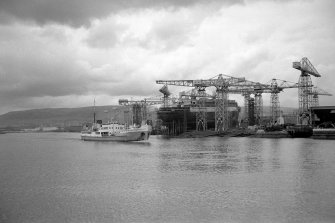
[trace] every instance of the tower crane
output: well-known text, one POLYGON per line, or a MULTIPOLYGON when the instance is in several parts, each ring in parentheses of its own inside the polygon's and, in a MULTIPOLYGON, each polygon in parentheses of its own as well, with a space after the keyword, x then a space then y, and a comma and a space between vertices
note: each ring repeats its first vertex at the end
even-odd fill
POLYGON ((309 109, 312 104, 313 99, 313 95, 308 93, 308 92, 312 92, 312 86, 313 88, 311 77, 310 75, 317 77, 321 77, 321 76, 312 64, 308 59, 307 57, 303 57, 300 62, 293 62, 293 68, 297 69, 301 71, 301 75, 300 75, 298 84, 299 84, 298 92, 299 102, 299 114, 300 116, 304 115, 309 115, 309 109))

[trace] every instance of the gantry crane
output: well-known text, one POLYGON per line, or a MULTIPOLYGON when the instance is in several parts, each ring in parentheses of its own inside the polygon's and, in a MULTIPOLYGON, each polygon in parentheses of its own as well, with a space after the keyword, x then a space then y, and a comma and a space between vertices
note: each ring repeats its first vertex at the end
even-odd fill
MULTIPOLYGON (((142 100, 133 100, 123 99, 119 99, 119 105, 132 106, 132 121, 133 123, 138 125, 142 124, 143 121, 147 121, 147 106, 149 105, 153 105, 160 104, 164 103, 162 99, 158 98, 146 98, 142 100)), ((127 121, 130 122, 130 120, 127 121)))
MULTIPOLYGON (((256 96, 255 89, 254 91, 255 86, 259 86, 259 83, 255 83, 255 85, 254 86, 250 85, 246 86, 232 86, 228 88, 228 93, 231 94, 241 94, 244 98, 244 121, 248 123, 249 123, 249 103, 251 94, 255 94, 256 96)), ((256 108, 256 105, 255 106, 256 108)))
POLYGON ((279 93, 288 88, 298 88, 299 84, 298 83, 294 83, 283 80, 273 78, 268 86, 259 88, 255 88, 255 92, 259 94, 266 93, 270 93, 271 116, 271 120, 274 124, 280 116, 280 110, 279 93))
POLYGON ((171 94, 168 88, 167 84, 164 84, 164 86, 158 90, 163 94, 163 106, 166 107, 167 107, 168 103, 168 99, 171 94))
POLYGON ((264 84, 256 83, 252 86, 246 87, 236 87, 229 88, 229 93, 233 93, 242 94, 244 97, 245 117, 245 121, 249 123, 249 107, 250 95, 253 94, 255 95, 254 102, 256 124, 260 124, 261 120, 263 116, 263 104, 262 93, 270 93, 271 117, 272 124, 276 121, 280 115, 279 93, 283 91, 284 89, 289 88, 298 88, 298 83, 289 83, 288 81, 276 79, 272 79, 270 84, 264 84))
POLYGON ((206 94, 205 88, 201 89, 197 88, 194 88, 188 91, 183 91, 179 93, 179 98, 182 99, 185 97, 188 97, 192 99, 201 98, 213 98, 214 96, 215 95, 211 95, 207 93, 206 94))
MULTIPOLYGON (((228 127, 228 109, 227 111, 228 103, 228 98, 229 88, 233 86, 237 88, 247 87, 251 87, 256 85, 261 85, 261 84, 246 80, 244 77, 239 77, 239 78, 221 74, 210 79, 200 80, 157 80, 156 82, 157 84, 172 85, 194 87, 198 89, 198 91, 204 91, 205 88, 214 86, 216 88, 215 109, 215 131, 220 132, 225 131, 228 127)), ((204 119, 206 118, 202 117, 204 119)))
POLYGON ((227 117, 227 113, 228 97, 227 90, 229 86, 245 81, 245 78, 238 78, 226 75, 220 74, 219 75, 209 79, 191 80, 157 80, 156 82, 157 84, 172 85, 180 86, 195 87, 200 91, 208 87, 212 87, 212 86, 216 87, 215 111, 215 130, 218 132, 222 132, 226 130, 228 126, 227 117), (223 78, 224 75, 227 78, 223 78))
MULTIPOLYGON (((301 71, 301 75, 300 75, 298 84, 299 84, 298 92, 299 102, 299 113, 300 117, 303 117, 310 116, 309 112, 309 108, 311 107, 313 100, 313 95, 308 93, 308 92, 312 92, 312 88, 313 86, 310 74, 316 77, 322 77, 308 59, 307 57, 303 57, 300 62, 293 62, 293 68, 297 69, 301 71)), ((300 119, 300 123, 302 122, 300 119)))
POLYGON ((304 92, 307 93, 305 94, 312 95, 312 100, 311 107, 315 107, 319 106, 319 95, 332 96, 332 94, 331 94, 326 91, 315 86, 310 90, 312 91, 308 92, 304 92))
POLYGON ((193 102, 196 109, 196 130, 198 131, 202 131, 200 130, 206 131, 207 129, 207 111, 205 105, 205 99, 208 98, 215 98, 215 95, 211 95, 207 93, 206 94, 206 89, 201 87, 196 87, 188 91, 183 91, 179 93, 180 98, 178 99, 182 101, 183 101, 187 98, 184 97, 187 97, 191 99, 191 104, 193 104, 193 102), (199 99, 196 101, 197 97, 199 99))

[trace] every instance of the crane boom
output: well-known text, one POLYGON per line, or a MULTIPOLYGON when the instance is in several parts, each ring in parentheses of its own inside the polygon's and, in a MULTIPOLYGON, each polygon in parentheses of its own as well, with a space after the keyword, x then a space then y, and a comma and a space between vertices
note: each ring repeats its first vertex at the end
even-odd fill
POLYGON ((321 77, 321 76, 315 68, 308 59, 309 58, 305 57, 299 62, 293 62, 293 68, 300 70, 303 73, 312 75, 316 77, 321 77))
POLYGON ((307 92, 306 93, 310 95, 319 95, 332 96, 332 94, 324 90, 317 87, 313 87, 311 91, 307 92))
POLYGON ((218 87, 223 87, 245 81, 245 77, 239 78, 233 77, 223 78, 221 73, 219 76, 218 74, 218 78, 205 79, 191 80, 157 80, 156 82, 157 84, 172 85, 180 86, 195 87, 209 87, 213 86, 218 87))
POLYGON ((188 97, 195 97, 193 98, 200 97, 204 97, 211 98, 214 96, 209 94, 208 94, 204 91, 199 91, 199 89, 195 88, 193 89, 185 92, 185 91, 180 92, 179 95, 181 97, 185 96, 188 97))
POLYGON ((124 105, 141 104, 154 105, 158 104, 162 104, 163 102, 163 100, 162 99, 152 100, 142 99, 144 100, 133 100, 123 99, 119 99, 119 105, 124 105))

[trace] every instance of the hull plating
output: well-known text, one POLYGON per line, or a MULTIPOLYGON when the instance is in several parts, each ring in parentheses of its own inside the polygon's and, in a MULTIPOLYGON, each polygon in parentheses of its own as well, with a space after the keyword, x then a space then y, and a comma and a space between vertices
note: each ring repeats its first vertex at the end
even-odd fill
POLYGON ((151 134, 147 131, 141 131, 137 132, 131 132, 119 133, 114 135, 108 136, 95 135, 95 133, 93 132, 89 134, 83 134, 81 135, 81 139, 87 141, 139 141, 148 140, 150 135, 151 134))

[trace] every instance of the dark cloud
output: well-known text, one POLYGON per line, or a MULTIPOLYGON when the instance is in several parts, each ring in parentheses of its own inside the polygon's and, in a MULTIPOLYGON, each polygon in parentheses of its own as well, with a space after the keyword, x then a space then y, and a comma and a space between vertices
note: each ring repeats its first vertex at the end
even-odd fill
MULTIPOLYGON (((110 98, 125 95, 147 96, 157 93, 159 88, 154 81, 160 79, 186 79, 209 78, 221 73, 236 76, 243 76, 251 80, 265 82, 274 77, 291 81, 298 80, 299 73, 292 68, 292 62, 306 55, 322 74, 322 79, 318 82, 320 87, 326 90, 332 89, 331 85, 334 71, 334 29, 329 28, 333 22, 333 15, 331 9, 334 3, 330 0, 328 4, 316 2, 294 2, 281 5, 277 2, 248 4, 223 7, 220 0, 210 0, 211 4, 206 7, 207 1, 202 0, 194 1, 151 1, 147 0, 113 1, 104 0, 91 6, 87 0, 59 1, 42 1, 37 5, 34 0, 17 1, 0 1, 0 112, 28 108, 81 106, 91 104, 93 96, 102 95, 104 103, 109 103, 110 98), (94 20, 90 23, 90 18, 101 18, 109 14, 108 18, 94 20), (77 26, 89 23, 87 27, 71 27, 66 24, 77 26), (9 23, 11 19, 16 23, 9 23)), ((281 100, 285 106, 297 105, 297 94, 287 90, 291 97, 281 94, 281 100)), ((335 98, 328 97, 323 100, 330 105, 335 98)), ((225 1, 226 6, 237 1, 225 1)))
POLYGON ((85 0, 56 0, 58 1, 50 0, 39 1, 31 0, 0 0, 0 22, 8 22, 11 16, 22 20, 29 20, 39 23, 37 24, 56 23, 68 24, 74 26, 79 26, 89 24, 90 20, 94 18, 102 18, 112 13, 116 13, 118 11, 128 9, 144 8, 161 7, 185 7, 200 3, 205 4, 209 4, 212 2, 221 2, 219 3, 229 5, 243 2, 243 0, 221 0, 223 1, 215 0, 101 0, 97 1, 85 0))

